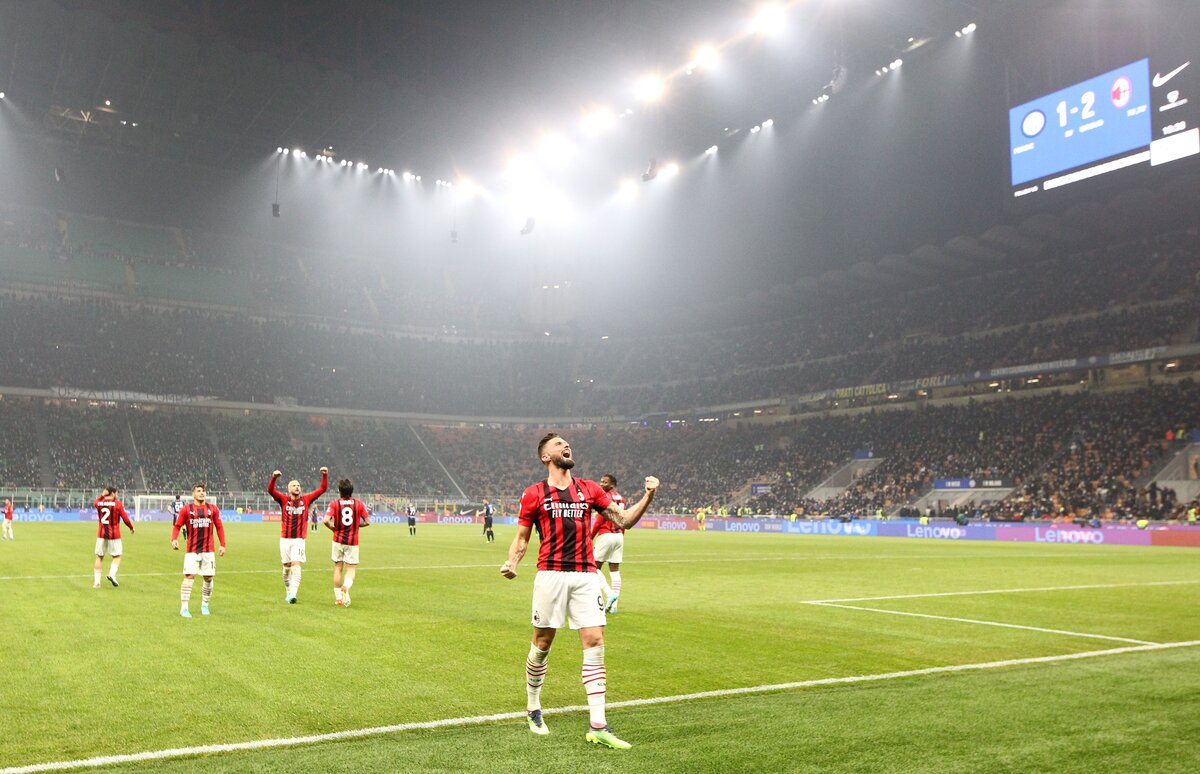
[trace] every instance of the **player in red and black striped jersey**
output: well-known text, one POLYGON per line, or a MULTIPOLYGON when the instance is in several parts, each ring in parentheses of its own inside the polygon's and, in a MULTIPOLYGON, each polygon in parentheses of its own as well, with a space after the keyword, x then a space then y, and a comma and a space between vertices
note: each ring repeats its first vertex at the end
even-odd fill
POLYGON ((331 502, 323 523, 333 532, 332 559, 334 563, 334 575, 333 579, 335 602, 338 606, 349 606, 351 602, 350 593, 359 559, 359 530, 370 525, 367 507, 361 500, 353 497, 354 485, 350 479, 338 480, 339 499, 331 502))
POLYGON ((617 749, 629 749, 631 745, 615 736, 605 720, 606 673, 604 663, 604 603, 596 573, 590 535, 590 517, 593 510, 623 528, 632 527, 642 516, 653 499, 659 483, 655 477, 645 478, 645 495, 629 509, 618 506, 596 482, 573 478, 571 471, 575 464, 570 444, 556 433, 549 433, 538 442, 538 456, 547 469, 547 479, 526 489, 522 497, 516 537, 500 570, 502 577, 515 579, 517 566, 526 552, 532 531, 536 529, 539 539, 538 571, 534 583, 532 623, 533 636, 526 666, 528 727, 535 734, 549 733, 541 712, 540 693, 546 671, 548 654, 557 630, 565 624, 579 630, 583 652, 582 679, 588 701, 591 722, 585 740, 617 749))
POLYGON ((102 571, 102 558, 107 553, 112 557, 107 578, 114 587, 120 587, 116 578, 122 554, 121 522, 130 528, 131 535, 135 531, 122 502, 116 499, 119 490, 112 486, 106 486, 99 497, 94 501, 93 506, 97 511, 98 531, 95 549, 94 576, 93 588, 99 588, 102 571))
POLYGON ((181 616, 191 618, 188 606, 195 575, 200 574, 203 578, 201 614, 208 615, 213 589, 215 570, 215 557, 224 555, 226 547, 225 536, 219 508, 214 504, 206 501, 206 488, 202 483, 193 487, 193 500, 181 508, 174 522, 171 539, 172 550, 179 550, 180 529, 186 526, 186 550, 184 564, 184 579, 181 586, 181 616))
POLYGON ((289 481, 286 494, 276 490, 276 483, 282 473, 278 470, 274 471, 268 484, 267 492, 281 507, 281 526, 280 553, 286 602, 295 604, 301 580, 302 564, 306 561, 305 540, 307 536, 309 510, 311 506, 328 488, 328 468, 323 466, 320 470, 322 477, 318 489, 303 495, 298 480, 289 481))
MULTIPOLYGON (((593 544, 593 552, 601 585, 606 597, 606 612, 616 614, 622 581, 620 571, 620 564, 623 558, 624 529, 615 525, 612 521, 597 514, 594 520, 590 534, 593 544), (603 573, 603 566, 606 562, 609 566, 612 581, 610 586, 603 573)), ((600 479, 600 487, 609 494, 611 500, 623 508, 626 504, 623 496, 616 490, 617 480, 614 474, 605 474, 600 479)))

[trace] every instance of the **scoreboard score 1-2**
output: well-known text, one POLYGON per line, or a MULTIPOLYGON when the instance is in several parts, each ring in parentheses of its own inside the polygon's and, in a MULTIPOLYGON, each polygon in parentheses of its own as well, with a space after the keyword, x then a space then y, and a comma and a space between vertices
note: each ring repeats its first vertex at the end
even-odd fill
POLYGON ((1147 57, 1009 109, 1009 124, 1012 192, 1015 198, 1048 191, 1140 165, 1156 166, 1200 154, 1200 128, 1197 124, 1200 78, 1200 63, 1193 67, 1190 61, 1171 61, 1166 68, 1155 68, 1147 57))

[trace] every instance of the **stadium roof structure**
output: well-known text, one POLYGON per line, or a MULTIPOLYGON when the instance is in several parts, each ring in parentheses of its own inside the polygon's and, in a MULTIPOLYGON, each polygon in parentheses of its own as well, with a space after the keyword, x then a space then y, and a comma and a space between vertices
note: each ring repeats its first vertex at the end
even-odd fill
MULTIPOLYGON (((696 40, 715 39, 737 30, 754 7, 707 0, 565 4, 554 0, 515 1, 263 0, 241 3, 188 0, 11 0, 0 3, 0 86, 53 130, 90 142, 234 169, 279 146, 333 150, 397 169, 406 164, 445 169, 495 157, 495 144, 539 124, 569 117, 588 101, 616 99, 637 70, 672 67, 687 59, 696 40)), ((716 130, 753 123, 820 93, 836 64, 862 73, 960 19, 995 16, 994 4, 947 0, 919 0, 900 4, 797 3, 792 10, 805 33, 804 50, 715 102, 696 95, 677 100, 645 122, 646 147, 661 146, 667 138, 685 148, 707 146, 716 130)), ((738 55, 755 56, 754 44, 738 55)))

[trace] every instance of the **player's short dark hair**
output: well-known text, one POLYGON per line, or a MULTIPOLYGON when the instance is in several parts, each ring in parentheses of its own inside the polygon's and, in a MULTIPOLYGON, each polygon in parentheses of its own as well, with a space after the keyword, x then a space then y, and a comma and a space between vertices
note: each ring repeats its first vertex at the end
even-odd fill
POLYGON ((618 484, 618 480, 616 476, 610 473, 606 473, 601 476, 601 480, 608 478, 612 482, 614 486, 618 484))
POLYGON ((562 437, 557 432, 549 432, 538 442, 537 453, 539 460, 542 455, 545 445, 555 438, 562 437))
POLYGON ((203 483, 196 483, 192 488, 193 492, 196 489, 202 489, 206 490, 206 485, 203 483))
POLYGON ((350 479, 346 478, 337 481, 337 487, 342 498, 347 498, 351 497, 354 491, 354 484, 350 479))

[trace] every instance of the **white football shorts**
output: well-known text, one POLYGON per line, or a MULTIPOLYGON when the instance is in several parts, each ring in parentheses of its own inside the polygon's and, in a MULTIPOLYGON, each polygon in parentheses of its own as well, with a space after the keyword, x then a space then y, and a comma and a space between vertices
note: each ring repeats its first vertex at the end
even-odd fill
POLYGON ((280 550, 281 562, 284 564, 290 564, 294 562, 306 563, 305 540, 301 538, 280 538, 280 550))
POLYGON ((599 576, 594 572, 538 571, 534 581, 532 603, 532 623, 533 627, 560 629, 567 623, 572 630, 605 625, 606 621, 599 576))
POLYGON ((115 558, 122 555, 122 539, 111 539, 97 538, 96 543, 95 552, 98 557, 103 557, 106 553, 115 558))
POLYGON ((605 532, 597 535, 593 543, 593 553, 595 562, 599 564, 603 562, 620 564, 622 562, 624 534, 620 533, 605 532))
POLYGON ((188 575, 192 575, 211 576, 215 575, 215 560, 216 556, 215 552, 194 553, 190 552, 185 554, 184 563, 183 574, 188 575))
POLYGON ((332 561, 336 563, 339 562, 356 566, 359 562, 359 545, 350 545, 333 542, 332 547, 332 561))

